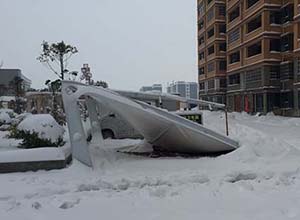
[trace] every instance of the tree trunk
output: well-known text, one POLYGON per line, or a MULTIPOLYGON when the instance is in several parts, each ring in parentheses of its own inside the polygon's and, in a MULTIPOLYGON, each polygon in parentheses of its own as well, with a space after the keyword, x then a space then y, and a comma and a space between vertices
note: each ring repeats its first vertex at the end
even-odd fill
POLYGON ((61 52, 60 57, 60 61, 61 75, 61 79, 64 80, 64 68, 63 59, 63 55, 61 52))

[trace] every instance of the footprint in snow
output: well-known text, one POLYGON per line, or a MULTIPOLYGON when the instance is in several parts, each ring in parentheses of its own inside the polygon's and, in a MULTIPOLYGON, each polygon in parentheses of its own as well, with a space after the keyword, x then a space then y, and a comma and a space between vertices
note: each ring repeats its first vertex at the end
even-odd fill
POLYGON ((67 201, 62 203, 59 207, 59 208, 63 209, 67 209, 72 208, 76 205, 80 203, 80 199, 78 199, 74 201, 67 201))

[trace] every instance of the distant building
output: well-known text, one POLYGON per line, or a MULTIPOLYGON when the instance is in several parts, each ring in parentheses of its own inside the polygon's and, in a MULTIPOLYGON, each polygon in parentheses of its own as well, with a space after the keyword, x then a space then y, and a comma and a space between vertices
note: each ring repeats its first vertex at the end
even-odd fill
POLYGON ((173 82, 167 86, 167 93, 174 94, 176 94, 182 97, 196 99, 198 99, 198 83, 194 82, 176 81, 178 82, 173 82))
POLYGON ((17 77, 21 79, 23 79, 22 80, 21 84, 22 88, 25 92, 29 90, 31 85, 31 80, 24 76, 21 71, 20 69, 0 69, 0 96, 12 96, 16 95, 15 92, 14 85, 13 83, 16 78, 17 77))
POLYGON ((140 91, 143 92, 150 92, 155 91, 162 92, 162 85, 160 84, 154 84, 151 86, 145 86, 141 87, 140 91))
MULTIPOLYGON (((35 91, 37 92, 28 92, 26 93, 27 107, 27 112, 32 112, 34 111, 39 114, 48 113, 49 113, 53 105, 53 99, 52 92, 44 91, 45 92, 41 92, 35 91)), ((57 104, 61 109, 63 106, 62 98, 61 94, 58 94, 56 98, 57 104)))

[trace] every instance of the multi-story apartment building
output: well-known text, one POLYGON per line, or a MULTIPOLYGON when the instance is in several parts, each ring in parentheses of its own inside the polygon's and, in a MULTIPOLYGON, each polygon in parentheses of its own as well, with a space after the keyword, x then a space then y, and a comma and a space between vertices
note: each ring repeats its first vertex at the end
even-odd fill
MULTIPOLYGON (((233 111, 260 112, 266 112, 273 111, 279 114, 288 115, 299 115, 299 81, 300 63, 297 58, 300 51, 300 24, 300 17, 299 13, 298 0, 227 0, 223 2, 212 0, 198 0, 198 31, 199 45, 199 83, 201 88, 200 97, 214 101, 218 100, 217 93, 225 90, 217 83, 220 74, 216 71, 214 75, 210 75, 208 69, 211 59, 209 55, 204 56, 204 61, 201 61, 201 39, 203 33, 206 38, 205 44, 210 44, 209 35, 209 26, 207 26, 201 31, 200 24, 203 19, 207 19, 208 12, 214 7, 217 13, 220 4, 226 6, 226 49, 225 56, 226 62, 224 76, 226 82, 221 83, 226 89, 226 102, 229 109, 233 111), (214 91, 208 84, 214 78, 214 91), (204 74, 202 70, 204 66, 204 74), (201 9, 203 4, 204 9, 201 9)), ((218 23, 218 18, 219 14, 215 14, 214 21, 218 23)), ((214 37, 215 41, 218 39, 218 35, 214 37)), ((214 54, 216 60, 219 54, 214 54)))
POLYGON ((168 85, 167 88, 167 93, 174 94, 176 94, 182 97, 196 99, 198 99, 198 83, 194 82, 176 81, 178 82, 173 82, 168 85))
POLYGON ((198 59, 199 69, 199 97, 212 101, 224 103, 225 102, 226 76, 226 9, 226 0, 198 0, 198 53, 199 61, 198 59))

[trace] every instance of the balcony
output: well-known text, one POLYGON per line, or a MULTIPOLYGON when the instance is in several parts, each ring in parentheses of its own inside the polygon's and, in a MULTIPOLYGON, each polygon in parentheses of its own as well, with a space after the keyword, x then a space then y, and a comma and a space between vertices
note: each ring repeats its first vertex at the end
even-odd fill
POLYGON ((230 52, 228 56, 227 57, 227 62, 228 60, 227 67, 227 71, 232 71, 241 67, 241 61, 242 59, 240 50, 236 50, 238 51, 235 51, 231 53, 230 52))
POLYGON ((227 2, 226 6, 227 4, 227 9, 229 10, 235 6, 240 0, 227 0, 226 4, 227 2))
POLYGON ((243 15, 244 17, 248 17, 254 14, 259 11, 263 6, 264 8, 264 0, 245 0, 245 3, 243 9, 243 15))
POLYGON ((207 47, 207 51, 206 55, 207 53, 207 59, 205 60, 209 61, 213 59, 213 57, 214 59, 216 55, 215 51, 216 52, 215 44, 212 44, 207 47))
POLYGON ((244 58, 245 56, 244 65, 249 65, 257 63, 263 60, 264 58, 263 47, 264 49, 263 44, 261 40, 256 42, 251 42, 251 44, 250 45, 246 45, 244 51, 243 49, 244 58))
POLYGON ((228 33, 227 46, 227 51, 230 51, 237 47, 241 45, 241 28, 236 28, 238 29, 234 29, 228 33))
POLYGON ((227 30, 229 31, 233 28, 237 26, 242 20, 241 17, 242 17, 241 15, 241 11, 239 3, 238 6, 237 6, 231 10, 229 11, 228 9, 227 14, 228 14, 227 19, 227 30))

